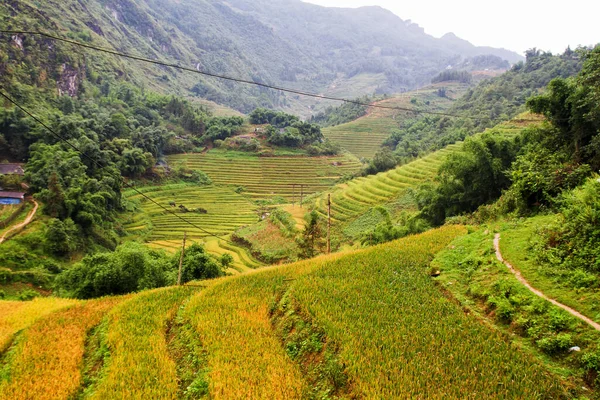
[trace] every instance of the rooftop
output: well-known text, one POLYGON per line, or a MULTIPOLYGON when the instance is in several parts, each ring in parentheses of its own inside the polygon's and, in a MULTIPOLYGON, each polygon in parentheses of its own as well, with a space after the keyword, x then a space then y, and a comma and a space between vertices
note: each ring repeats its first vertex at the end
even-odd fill
POLYGON ((12 175, 10 174, 19 175, 23 175, 24 171, 21 165, 19 164, 0 164, 0 174, 7 175, 12 175))
POLYGON ((7 198, 24 199, 24 197, 25 193, 21 192, 16 192, 0 191, 0 198, 7 198))

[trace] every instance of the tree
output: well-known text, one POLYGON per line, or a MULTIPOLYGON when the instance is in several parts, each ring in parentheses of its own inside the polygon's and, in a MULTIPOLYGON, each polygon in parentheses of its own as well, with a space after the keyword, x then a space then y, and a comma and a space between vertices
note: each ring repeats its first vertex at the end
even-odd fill
POLYGON ((53 172, 50 176, 48 183, 48 190, 47 194, 44 199, 45 201, 45 209, 47 214, 51 217, 55 218, 64 217, 65 209, 65 196, 57 173, 53 172))
MULTIPOLYGON (((195 280, 210 279, 219 277, 224 275, 224 272, 222 268, 205 250, 201 245, 195 243, 185 250, 182 268, 182 283, 189 282, 195 280)), ((180 252, 173 257, 173 268, 178 268, 180 256, 180 252)))
POLYGON ((317 211, 313 211, 305 216, 306 224, 301 239, 298 240, 298 245, 300 249, 299 257, 305 259, 314 257, 323 249, 324 243, 322 231, 322 225, 317 211))

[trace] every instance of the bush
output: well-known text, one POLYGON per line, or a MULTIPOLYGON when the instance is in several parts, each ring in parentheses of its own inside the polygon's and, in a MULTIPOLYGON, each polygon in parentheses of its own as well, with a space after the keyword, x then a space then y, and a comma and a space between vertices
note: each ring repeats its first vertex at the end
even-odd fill
POLYGON ((145 289, 160 287, 174 282, 173 271, 168 257, 165 253, 152 250, 141 244, 135 243, 128 243, 118 247, 114 253, 100 253, 85 257, 81 262, 58 276, 56 280, 56 285, 65 296, 83 299, 112 295, 123 294, 145 289))
MULTIPOLYGON (((184 283, 195 280, 210 279, 219 277, 224 275, 224 272, 220 265, 218 265, 212 257, 210 257, 203 247, 198 244, 194 244, 185 250, 182 268, 182 277, 181 282, 184 283)), ((173 258, 171 264, 173 270, 177 270, 179 265, 180 256, 181 252, 179 251, 173 258)))
POLYGON ((561 334, 550 336, 545 337, 536 341, 537 346, 546 353, 550 355, 555 355, 559 353, 568 350, 572 345, 573 341, 571 335, 566 333, 561 333, 561 334))
POLYGON ((35 298, 40 296, 40 295, 37 291, 30 289, 25 289, 19 293, 18 298, 21 301, 29 301, 34 299, 35 298))
POLYGON ((224 268, 228 268, 233 262, 234 261, 233 256, 227 253, 226 253, 222 255, 220 259, 221 266, 224 268))
POLYGON ((591 274, 597 275, 600 271, 600 246, 597 245, 600 234, 600 182, 597 176, 587 181, 581 188, 563 196, 561 212, 554 223, 544 229, 541 233, 541 240, 535 247, 537 260, 545 264, 553 264, 553 269, 561 268, 572 272, 570 280, 576 287, 586 287, 596 284, 591 274))

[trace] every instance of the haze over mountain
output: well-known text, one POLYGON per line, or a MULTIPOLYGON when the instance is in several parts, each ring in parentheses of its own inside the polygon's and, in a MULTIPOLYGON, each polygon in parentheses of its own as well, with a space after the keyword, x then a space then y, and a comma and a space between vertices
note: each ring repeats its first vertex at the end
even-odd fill
MULTIPOLYGON (((204 71, 317 92, 352 97, 364 94, 401 92, 429 83, 431 78, 449 65, 455 65, 477 55, 493 55, 499 57, 496 64, 501 65, 503 59, 513 63, 523 59, 518 54, 506 50, 474 46, 450 33, 439 40, 426 34, 420 26, 401 19, 391 12, 379 7, 352 9, 328 8, 298 1, 234 0, 92 0, 80 2, 70 1, 54 2, 54 7, 36 10, 34 5, 16 3, 6 6, 19 11, 19 16, 40 14, 35 19, 40 29, 54 31, 149 57, 170 60, 204 71)), ((194 95, 247 112, 258 106, 288 109, 304 112, 316 102, 267 90, 161 69, 155 69, 119 60, 125 73, 149 86, 185 95, 194 95)), ((26 23, 17 19, 8 22, 13 28, 26 27, 26 23)))

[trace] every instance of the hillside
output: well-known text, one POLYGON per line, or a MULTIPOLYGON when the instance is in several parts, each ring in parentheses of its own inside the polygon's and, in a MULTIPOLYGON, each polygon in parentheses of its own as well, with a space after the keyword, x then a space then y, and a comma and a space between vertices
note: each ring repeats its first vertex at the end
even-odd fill
MULTIPOLYGON (((324 136, 359 158, 371 159, 381 147, 385 140, 405 122, 416 117, 414 113, 390 109, 370 107, 366 115, 353 121, 322 129, 324 136)), ((458 98, 467 90, 467 86, 456 82, 446 82, 425 87, 418 90, 396 95, 388 99, 378 101, 374 104, 386 107, 396 107, 412 109, 423 111, 442 112, 452 106, 454 100, 458 98), (439 90, 444 90, 444 97, 439 96, 439 90)))
MULTIPOLYGON (((346 9, 326 8, 297 1, 209 1, 205 0, 131 1, 94 0, 85 2, 46 0, 42 2, 4 2, 0 9, 1 24, 4 28, 46 31, 108 48, 172 62, 203 71, 299 89, 354 97, 375 92, 391 93, 414 88, 427 82, 449 64, 481 54, 495 54, 514 63, 522 58, 514 53, 434 38, 424 33, 423 29, 381 8, 346 9)), ((26 47, 38 41, 52 43, 49 39, 17 35, 11 41, 7 35, 1 45, 4 53, 12 56, 2 61, 1 71, 19 66, 13 54, 23 46, 28 54, 24 61, 41 70, 50 78, 57 76, 58 87, 73 94, 80 90, 81 78, 91 71, 102 76, 122 77, 155 90, 186 96, 195 96, 247 112, 259 106, 287 109, 306 116, 317 102, 292 95, 142 64, 57 43, 48 48, 33 51, 26 47), (65 60, 63 71, 58 71, 49 62, 48 58, 65 60), (66 75, 76 77, 67 90, 66 75)), ((38 81, 37 85, 46 86, 52 82, 38 81)))
MULTIPOLYGON (((509 339, 447 299, 427 274, 427 267, 433 256, 466 231, 462 227, 450 227, 359 252, 326 257, 246 275, 213 281, 204 287, 167 288, 128 296, 53 306, 55 311, 23 321, 25 313, 0 314, 4 342, 9 343, 2 371, 11 371, 0 382, 0 393, 3 398, 111 398, 117 396, 124 398, 194 398, 207 396, 223 398, 298 398, 327 396, 377 398, 408 397, 426 394, 428 398, 472 396, 482 398, 564 397, 577 393, 578 379, 561 377, 530 356, 525 349, 511 345, 509 339), (435 370, 436 385, 431 385, 431 368, 435 370)), ((0 301, 0 307, 12 304, 0 301)))

